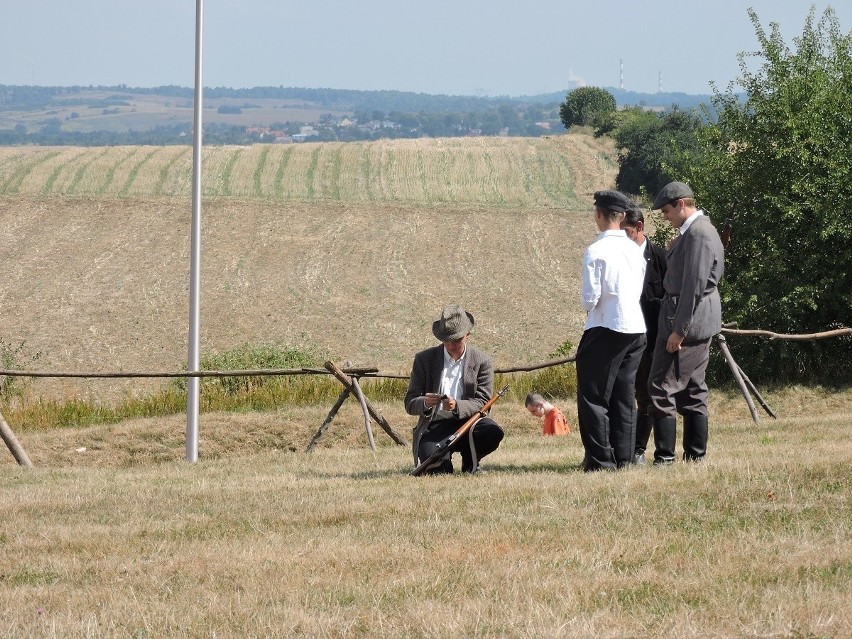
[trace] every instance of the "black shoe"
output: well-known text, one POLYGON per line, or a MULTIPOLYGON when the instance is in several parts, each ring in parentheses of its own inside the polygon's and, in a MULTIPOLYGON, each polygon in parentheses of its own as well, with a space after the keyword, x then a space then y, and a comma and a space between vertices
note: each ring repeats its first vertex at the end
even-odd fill
POLYGON ((647 464, 644 452, 639 453, 634 453, 632 464, 640 466, 644 466, 647 464))
POLYGON ((606 467, 596 464, 589 462, 584 461, 584 462, 581 466, 581 470, 586 473, 593 472, 615 472, 617 466, 610 466, 606 467))
POLYGON ((432 475, 453 474, 453 466, 451 460, 446 459, 438 465, 428 469, 421 474, 428 475, 432 475))

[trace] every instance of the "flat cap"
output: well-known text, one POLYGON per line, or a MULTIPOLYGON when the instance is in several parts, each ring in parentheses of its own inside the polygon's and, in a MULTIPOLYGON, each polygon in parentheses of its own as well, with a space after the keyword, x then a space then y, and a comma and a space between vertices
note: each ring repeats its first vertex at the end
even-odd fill
POLYGON ((661 209, 664 205, 672 201, 684 198, 694 198, 693 193, 689 186, 683 182, 673 181, 666 185, 657 195, 652 205, 653 210, 661 209))
POLYGON ((628 197, 619 191, 613 190, 602 190, 594 193, 594 203, 595 207, 616 212, 624 212, 631 206, 631 202, 628 197))

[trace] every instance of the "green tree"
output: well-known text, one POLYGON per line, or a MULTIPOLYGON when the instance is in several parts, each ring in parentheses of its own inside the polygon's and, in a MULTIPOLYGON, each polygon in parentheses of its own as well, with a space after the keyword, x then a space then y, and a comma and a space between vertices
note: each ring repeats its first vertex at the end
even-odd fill
MULTIPOLYGON (((817 23, 812 7, 801 37, 794 39, 795 49, 787 47, 775 22, 766 33, 754 11, 748 10, 759 40, 762 65, 757 71, 748 70, 745 53, 739 55, 743 96, 734 92, 730 85, 725 93, 715 92, 713 101, 718 113, 717 121, 700 132, 704 152, 700 162, 684 160, 674 172, 691 184, 703 207, 718 214, 717 225, 734 208, 734 231, 727 252, 727 267, 722 289, 724 320, 738 322, 741 328, 758 328, 783 333, 809 333, 852 324, 852 227, 848 215, 852 207, 852 109, 852 34, 842 34, 833 10, 829 7, 817 23)), ((849 384, 852 379, 852 339, 840 338, 812 341, 773 341, 736 339, 735 354, 752 377, 768 380, 849 384)))
POLYGON ((589 126, 597 126, 604 122, 616 109, 616 101, 612 94, 603 88, 593 87, 581 87, 571 91, 566 95, 566 99, 559 107, 560 118, 566 129, 574 125, 589 126))
POLYGON ((638 195, 644 192, 655 194, 674 178, 668 166, 673 163, 686 164, 699 150, 698 132, 703 123, 696 114, 676 109, 662 114, 637 108, 632 108, 617 113, 609 122, 613 129, 611 134, 619 150, 619 170, 616 180, 617 187, 627 193, 638 195))

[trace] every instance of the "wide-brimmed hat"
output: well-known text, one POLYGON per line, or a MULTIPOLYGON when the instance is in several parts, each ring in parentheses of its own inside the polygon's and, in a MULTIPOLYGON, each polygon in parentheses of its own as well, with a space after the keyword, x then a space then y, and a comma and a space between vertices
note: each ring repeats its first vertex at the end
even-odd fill
POLYGON ((444 307, 439 319, 433 322, 432 329, 434 335, 440 342, 454 341, 463 337, 471 331, 474 325, 474 319, 473 315, 463 309, 461 306, 453 304, 444 307))

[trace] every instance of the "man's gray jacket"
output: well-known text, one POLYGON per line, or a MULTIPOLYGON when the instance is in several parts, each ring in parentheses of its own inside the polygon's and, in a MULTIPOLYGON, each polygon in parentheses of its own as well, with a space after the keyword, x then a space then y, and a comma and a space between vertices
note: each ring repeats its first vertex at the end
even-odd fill
MULTIPOLYGON (((425 393, 439 393, 442 373, 444 366, 444 345, 439 345, 419 352, 415 355, 408 388, 405 398, 405 409, 408 414, 419 416, 418 421, 413 431, 412 448, 415 466, 418 462, 419 441, 430 421, 432 411, 425 406, 425 393)), ((482 351, 466 343, 462 379, 461 397, 457 398, 457 409, 453 412, 439 410, 436 419, 456 418, 465 420, 476 413, 490 400, 493 393, 494 372, 492 358, 482 351)))
POLYGON ((719 235, 708 216, 702 215, 692 222, 684 234, 677 238, 666 254, 666 272, 663 283, 666 294, 660 317, 660 338, 665 333, 675 332, 683 335, 686 342, 708 339, 721 331, 721 302, 717 287, 724 273, 724 250, 719 235))

